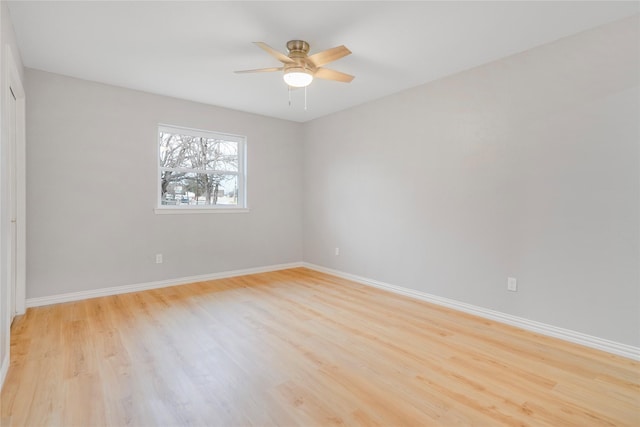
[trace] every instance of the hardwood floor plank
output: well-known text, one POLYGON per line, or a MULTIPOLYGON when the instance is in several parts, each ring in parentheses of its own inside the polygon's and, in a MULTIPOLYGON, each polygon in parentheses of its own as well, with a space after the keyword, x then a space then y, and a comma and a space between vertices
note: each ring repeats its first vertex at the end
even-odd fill
POLYGON ((12 324, 12 363, 0 399, 1 426, 150 426, 154 425, 235 426, 328 426, 332 425, 399 426, 640 426, 640 363, 409 298, 306 269, 298 268, 30 309, 12 324))

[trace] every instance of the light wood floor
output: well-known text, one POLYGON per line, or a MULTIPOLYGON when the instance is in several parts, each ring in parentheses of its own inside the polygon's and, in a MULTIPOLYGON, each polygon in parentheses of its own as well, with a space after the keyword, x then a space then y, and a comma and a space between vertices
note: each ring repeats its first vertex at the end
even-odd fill
POLYGON ((213 281, 32 309, 14 322, 11 347, 12 363, 1 397, 1 426, 98 426, 207 425, 234 426, 304 425, 393 426, 463 425, 640 426, 640 363, 553 339, 304 269, 291 270, 213 281))

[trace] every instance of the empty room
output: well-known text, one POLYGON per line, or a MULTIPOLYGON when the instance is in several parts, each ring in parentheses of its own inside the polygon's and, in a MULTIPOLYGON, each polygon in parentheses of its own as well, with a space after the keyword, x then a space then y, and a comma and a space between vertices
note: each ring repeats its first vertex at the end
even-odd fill
POLYGON ((640 426, 640 2, 634 1, 0 1, 0 426, 45 426, 640 426))

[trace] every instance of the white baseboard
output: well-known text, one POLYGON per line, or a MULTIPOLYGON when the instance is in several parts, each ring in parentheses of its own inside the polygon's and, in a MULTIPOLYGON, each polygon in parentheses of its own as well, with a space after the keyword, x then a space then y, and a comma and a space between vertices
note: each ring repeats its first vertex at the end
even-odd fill
POLYGON ((0 366, 0 391, 2 390, 6 376, 8 372, 10 359, 9 352, 7 352, 4 357, 0 366))
POLYGON ((173 279, 128 285, 105 288, 100 289, 67 293, 44 297, 30 298, 26 299, 26 308, 35 307, 68 302, 127 293, 142 291, 211 280, 275 271, 299 267, 303 266, 301 262, 291 263, 221 272, 203 275, 191 276, 173 279))
POLYGON ((497 311, 477 306, 403 287, 393 285, 344 272, 309 263, 303 261, 302 265, 307 268, 353 281, 362 284, 382 289, 399 294, 426 301, 435 304, 514 326, 530 331, 549 336, 621 356, 640 361, 640 348, 600 338, 574 331, 515 316, 497 311))
MULTIPOLYGON (((640 348, 596 337, 579 332, 558 327, 446 298, 403 287, 397 286, 336 270, 305 262, 290 263, 237 270, 159 281, 128 285, 62 294, 44 297, 26 299, 26 307, 34 307, 126 293, 141 291, 204 281, 303 267, 322 272, 363 284, 450 308, 538 333, 640 361, 640 348)), ((8 366, 8 359, 7 366, 3 363, 0 373, 0 379, 4 380, 8 366)))

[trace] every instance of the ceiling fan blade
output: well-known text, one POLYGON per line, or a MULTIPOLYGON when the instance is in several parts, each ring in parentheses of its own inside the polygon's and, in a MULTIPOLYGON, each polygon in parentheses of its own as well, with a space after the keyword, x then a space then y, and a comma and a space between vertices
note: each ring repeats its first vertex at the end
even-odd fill
POLYGON ((270 68, 254 69, 248 70, 244 70, 234 71, 234 72, 239 74, 244 73, 249 73, 266 72, 270 72, 281 71, 285 68, 281 67, 274 67, 270 68))
POLYGON ((318 68, 313 76, 316 78, 331 80, 348 83, 354 79, 354 76, 333 70, 325 68, 318 68))
POLYGON ((262 42, 254 42, 257 46, 261 48, 274 57, 280 61, 284 63, 293 63, 296 61, 294 61, 283 53, 279 52, 272 48, 268 45, 262 42))
POLYGON ((324 65, 337 60, 352 53, 349 49, 343 45, 336 47, 321 52, 315 53, 307 58, 317 67, 324 65))

